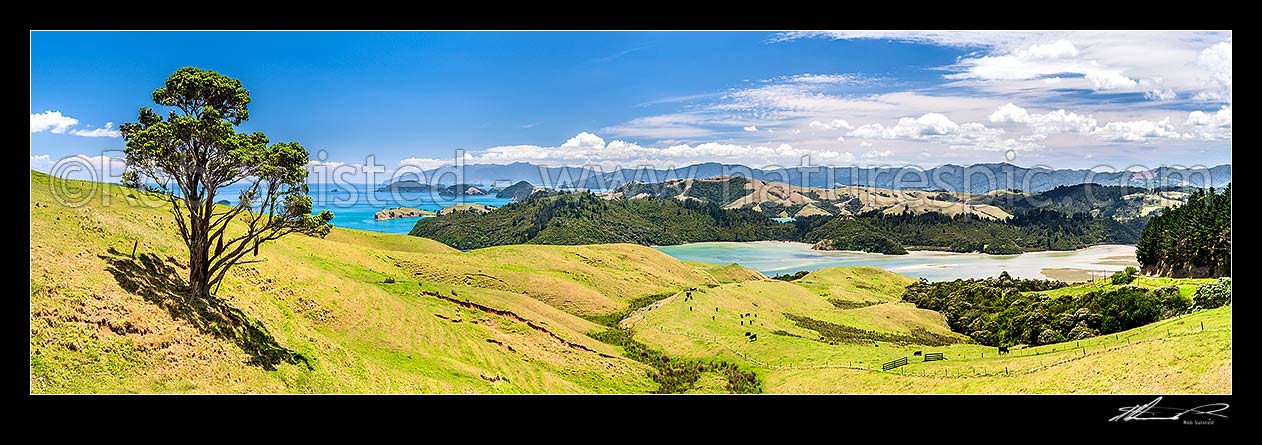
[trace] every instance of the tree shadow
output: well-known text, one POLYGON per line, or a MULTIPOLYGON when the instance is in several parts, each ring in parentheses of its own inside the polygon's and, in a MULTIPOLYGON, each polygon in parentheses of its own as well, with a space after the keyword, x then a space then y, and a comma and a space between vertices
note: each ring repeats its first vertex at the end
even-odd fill
POLYGON ((198 328, 201 332, 232 341, 251 357, 248 363, 273 371, 279 363, 297 364, 301 361, 309 369, 313 369, 307 358, 280 345, 260 322, 251 318, 222 299, 213 297, 209 300, 188 298, 188 285, 177 268, 185 268, 174 257, 168 257, 165 261, 152 254, 141 254, 134 258, 111 247, 108 251, 109 255, 98 255, 109 263, 107 269, 123 289, 163 308, 174 318, 183 320, 198 328))

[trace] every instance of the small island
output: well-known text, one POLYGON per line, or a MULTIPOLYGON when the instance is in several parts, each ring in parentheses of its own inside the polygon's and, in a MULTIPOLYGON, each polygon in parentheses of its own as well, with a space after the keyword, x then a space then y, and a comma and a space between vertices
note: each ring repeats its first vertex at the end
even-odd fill
POLYGON ((462 204, 457 204, 441 209, 437 214, 440 216, 451 214, 457 212, 470 212, 476 214, 483 214, 495 209, 495 207, 476 203, 460 203, 462 204))
POLYGON ((424 217, 429 216, 435 216, 436 212, 407 207, 398 207, 396 208, 386 209, 376 212, 374 219, 377 220, 386 220, 398 218, 424 217))
POLYGON ((471 196, 484 195, 488 193, 484 190, 474 185, 466 184, 458 184, 443 188, 440 192, 441 195, 450 196, 471 196))

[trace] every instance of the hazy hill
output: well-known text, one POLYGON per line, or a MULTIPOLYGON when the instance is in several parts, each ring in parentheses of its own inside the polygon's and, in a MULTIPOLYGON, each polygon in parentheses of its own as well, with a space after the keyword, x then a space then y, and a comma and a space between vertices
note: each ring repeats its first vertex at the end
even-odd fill
MULTIPOLYGON (((975 194, 999 190, 1014 189, 1031 192, 1047 191, 1059 186, 1092 183, 1106 185, 1151 187, 1166 186, 1220 187, 1231 181, 1231 166, 1227 164, 1201 169, 1158 167, 1145 171, 1095 172, 1084 169, 1027 168, 1007 163, 976 164, 967 166, 949 164, 927 169, 909 168, 823 167, 763 169, 735 164, 703 163, 672 169, 620 169, 609 171, 576 167, 546 167, 519 162, 506 165, 474 164, 465 166, 463 182, 488 185, 497 181, 524 181, 550 188, 557 188, 561 185, 604 190, 610 190, 634 181, 656 183, 676 179, 698 179, 719 176, 740 176, 764 181, 787 183, 795 186, 828 188, 853 185, 897 190, 938 190, 975 194)), ((426 171, 428 176, 451 170, 449 168, 426 171)))
POLYGON ((1006 219, 1012 216, 998 207, 989 204, 968 202, 973 196, 967 194, 884 189, 856 186, 831 188, 797 187, 789 184, 736 177, 723 176, 714 178, 672 180, 656 183, 631 182, 606 194, 608 198, 651 198, 699 201, 716 204, 728 209, 750 208, 769 215, 777 214, 783 211, 795 217, 852 215, 876 211, 886 214, 905 214, 940 213, 951 216, 965 214, 984 219, 1006 219))

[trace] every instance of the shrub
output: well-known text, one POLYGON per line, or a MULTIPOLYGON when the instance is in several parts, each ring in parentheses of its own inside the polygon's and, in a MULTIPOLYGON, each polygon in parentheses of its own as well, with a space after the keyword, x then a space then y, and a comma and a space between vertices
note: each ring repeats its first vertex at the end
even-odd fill
POLYGON ((1115 285, 1126 285, 1131 283, 1135 280, 1138 270, 1134 267, 1126 267, 1124 270, 1117 272, 1111 276, 1111 283, 1115 285))
POLYGON ((1068 336, 1069 340, 1080 340, 1094 337, 1099 335, 1098 331, 1083 324, 1080 324, 1071 329, 1068 336))
POLYGON ((1064 341, 1064 336, 1058 331, 1051 329, 1045 329, 1038 335, 1038 344, 1047 344, 1056 343, 1064 341))
POLYGON ((1230 278, 1224 277, 1216 281, 1200 285, 1195 292, 1193 298, 1196 308, 1201 309, 1210 309, 1220 307, 1231 303, 1231 295, 1230 278))

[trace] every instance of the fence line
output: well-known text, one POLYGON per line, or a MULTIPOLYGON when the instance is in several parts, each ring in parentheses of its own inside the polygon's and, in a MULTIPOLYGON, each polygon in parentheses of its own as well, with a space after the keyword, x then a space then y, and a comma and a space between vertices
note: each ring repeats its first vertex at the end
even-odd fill
MULTIPOLYGON (((898 374, 902 376, 945 378, 954 378, 958 379, 1001 376, 1024 375, 1065 364, 1091 356, 1132 346, 1172 337, 1188 336, 1213 332, 1230 331, 1230 328, 1213 328, 1209 329, 1190 329, 1183 332, 1168 331, 1164 336, 1133 341, 1129 339, 1135 335, 1127 337, 1124 344, 1120 342, 1110 347, 1103 348, 1087 353, 1084 348, 1071 348, 1055 352, 1064 352, 1082 349, 1083 353, 1054 362, 1026 369, 978 372, 971 369, 969 373, 958 372, 953 373, 945 369, 940 373, 922 373, 897 370, 898 374)), ((851 369, 882 373, 889 373, 898 367, 885 370, 861 366, 824 364, 816 365, 776 365, 756 359, 743 352, 735 349, 720 341, 720 337, 695 334, 685 331, 671 329, 649 323, 647 317, 643 317, 639 320, 663 333, 679 335, 717 345, 731 352, 749 362, 762 367, 775 370, 851 369)), ((1017 357, 1030 357, 1042 354, 1023 355, 1017 357)))

